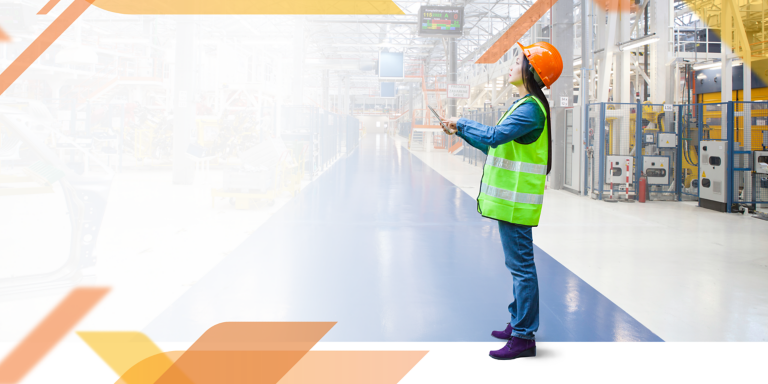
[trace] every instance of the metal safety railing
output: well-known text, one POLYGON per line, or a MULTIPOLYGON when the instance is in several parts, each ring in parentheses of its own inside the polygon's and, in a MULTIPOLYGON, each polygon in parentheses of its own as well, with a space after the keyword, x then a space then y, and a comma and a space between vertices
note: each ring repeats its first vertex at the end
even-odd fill
POLYGON ((359 137, 360 123, 358 119, 350 115, 345 115, 330 113, 320 114, 320 123, 318 127, 317 138, 319 145, 319 158, 318 163, 321 168, 327 167, 341 155, 350 153, 359 145, 359 137))
POLYGON ((585 150, 584 193, 601 200, 616 193, 637 200, 637 182, 641 177, 646 177, 649 197, 653 199, 682 201, 702 199, 700 188, 710 188, 709 185, 700 185, 700 180, 725 185, 722 196, 726 211, 730 212, 735 204, 747 205, 768 204, 768 171, 760 162, 768 163, 768 102, 727 102, 671 105, 649 104, 596 103, 588 105, 588 127, 584 131, 585 150), (712 150, 702 153, 709 142, 712 149, 722 149, 726 164, 721 164, 720 155, 714 156, 712 150))
POLYGON ((306 156, 302 156, 303 169, 313 175, 323 170, 342 154, 349 153, 359 145, 361 122, 353 116, 333 113, 314 106, 303 106, 284 106, 282 111, 284 122, 281 131, 281 138, 287 142, 301 142, 309 145, 306 156))
POLYGON ((768 167, 760 165, 768 163, 768 102, 732 102, 730 107, 732 111, 729 130, 730 146, 733 154, 730 169, 730 178, 733 184, 732 186, 731 203, 748 205, 765 204, 768 200, 768 167))

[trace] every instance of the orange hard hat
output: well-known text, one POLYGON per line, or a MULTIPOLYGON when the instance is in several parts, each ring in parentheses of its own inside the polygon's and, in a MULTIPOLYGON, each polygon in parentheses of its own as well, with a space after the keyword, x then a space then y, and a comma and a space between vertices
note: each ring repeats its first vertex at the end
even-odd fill
POLYGON ((518 43, 526 57, 545 85, 549 88, 558 79, 562 72, 563 66, 563 62, 560 53, 554 46, 547 42, 537 42, 528 46, 524 46, 518 42, 518 43))

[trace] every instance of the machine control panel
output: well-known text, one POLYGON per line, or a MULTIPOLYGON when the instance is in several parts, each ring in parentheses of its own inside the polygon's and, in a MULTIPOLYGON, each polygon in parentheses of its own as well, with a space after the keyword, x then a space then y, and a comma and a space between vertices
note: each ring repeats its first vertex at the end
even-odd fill
POLYGON ((755 151, 754 154, 753 169, 755 173, 764 174, 768 174, 768 151, 755 151))
POLYGON ((699 203, 702 207, 719 211, 725 212, 726 208, 728 184, 727 175, 727 147, 725 141, 701 141, 700 146, 699 187, 699 203))
POLYGON ((669 185, 670 183, 669 171, 670 167, 670 158, 667 156, 643 156, 643 172, 646 176, 648 185, 669 185))
POLYGON ((606 177, 605 182, 608 184, 612 183, 615 184, 627 184, 627 176, 629 176, 629 184, 633 183, 634 165, 634 158, 631 156, 624 156, 611 155, 607 156, 606 177), (628 166, 629 171, 626 170, 628 166))

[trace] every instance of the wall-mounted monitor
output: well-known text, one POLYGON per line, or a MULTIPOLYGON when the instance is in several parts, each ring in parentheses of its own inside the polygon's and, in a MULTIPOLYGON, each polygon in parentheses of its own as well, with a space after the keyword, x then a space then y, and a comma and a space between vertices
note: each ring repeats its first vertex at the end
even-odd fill
POLYGON ((394 98, 395 96, 395 83, 393 82, 381 82, 380 85, 380 97, 385 98, 394 98))
POLYGON ((463 34, 463 15, 464 7, 442 6, 420 6, 419 17, 419 36, 452 37, 461 37, 463 34))
POLYGON ((402 52, 380 52, 379 59, 379 78, 403 79, 404 75, 404 58, 402 52))

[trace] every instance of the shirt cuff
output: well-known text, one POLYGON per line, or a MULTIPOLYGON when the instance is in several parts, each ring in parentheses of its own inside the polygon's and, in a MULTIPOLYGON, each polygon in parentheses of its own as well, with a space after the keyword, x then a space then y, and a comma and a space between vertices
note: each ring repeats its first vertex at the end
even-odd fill
POLYGON ((456 126, 459 133, 463 133, 464 128, 465 126, 465 122, 468 121, 468 120, 464 118, 460 118, 457 122, 456 126))

